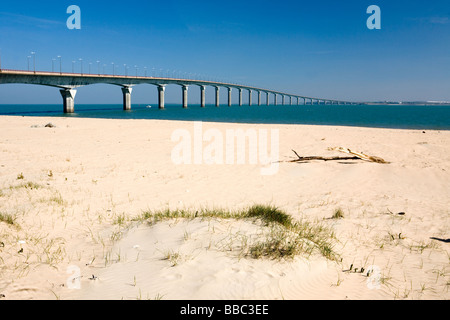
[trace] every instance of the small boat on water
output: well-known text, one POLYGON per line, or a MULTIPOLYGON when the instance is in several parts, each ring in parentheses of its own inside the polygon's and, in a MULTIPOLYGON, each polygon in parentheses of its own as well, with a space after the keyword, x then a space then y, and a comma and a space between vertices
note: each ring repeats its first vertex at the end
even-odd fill
POLYGON ((147 105, 146 108, 151 109, 153 107, 151 105, 147 105))

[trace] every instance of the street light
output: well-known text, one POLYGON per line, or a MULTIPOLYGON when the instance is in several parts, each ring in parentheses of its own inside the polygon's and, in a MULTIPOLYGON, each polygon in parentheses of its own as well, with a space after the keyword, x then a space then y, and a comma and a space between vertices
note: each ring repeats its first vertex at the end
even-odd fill
POLYGON ((62 74, 62 66, 61 59, 62 57, 61 56, 57 56, 58 59, 59 57, 60 65, 60 74, 62 74))
POLYGON ((35 52, 31 52, 31 54, 33 57, 33 65, 34 73, 36 73, 36 69, 35 58, 36 53, 35 52))
POLYGON ((98 74, 100 77, 100 61, 96 60, 98 61, 96 61, 98 65, 98 74))
POLYGON ((79 58, 79 60, 81 64, 81 75, 83 75, 83 59, 79 58))
POLYGON ((115 66, 114 62, 112 62, 113 68, 113 76, 115 76, 115 66))

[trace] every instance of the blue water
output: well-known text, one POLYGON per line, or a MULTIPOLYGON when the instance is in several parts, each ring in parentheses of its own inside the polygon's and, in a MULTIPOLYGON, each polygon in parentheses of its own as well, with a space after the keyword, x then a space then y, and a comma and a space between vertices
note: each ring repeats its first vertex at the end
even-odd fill
POLYGON ((218 122, 286 124, 330 125, 406 129, 450 130, 450 106, 389 105, 366 106, 354 105, 330 105, 254 106, 222 106, 218 108, 210 105, 203 108, 192 104, 188 109, 184 109, 179 105, 166 105, 166 110, 159 110, 156 104, 150 109, 143 105, 133 105, 131 111, 122 111, 122 105, 75 105, 76 113, 72 115, 62 114, 62 105, 0 105, 0 115, 12 115, 46 117, 70 117, 116 119, 149 119, 218 122))

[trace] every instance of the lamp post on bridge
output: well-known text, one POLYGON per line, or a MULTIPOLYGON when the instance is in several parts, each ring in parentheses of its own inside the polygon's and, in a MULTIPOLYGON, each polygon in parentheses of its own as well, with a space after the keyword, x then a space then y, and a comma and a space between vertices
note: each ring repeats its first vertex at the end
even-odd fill
POLYGON ((33 57, 33 68, 35 74, 36 72, 36 67, 35 60, 36 52, 31 52, 31 54, 33 57))
POLYGON ((79 60, 81 64, 81 75, 83 75, 84 74, 83 69, 83 59, 79 58, 79 60))
POLYGON ((97 62, 98 68, 98 74, 100 77, 100 61, 99 60, 95 61, 97 62))
POLYGON ((79 58, 79 60, 81 64, 81 75, 83 75, 83 59, 79 58))
POLYGON ((115 66, 114 62, 112 62, 113 68, 113 76, 115 76, 115 66))
POLYGON ((56 57, 59 59, 60 69, 60 74, 62 74, 62 57, 60 55, 56 57))

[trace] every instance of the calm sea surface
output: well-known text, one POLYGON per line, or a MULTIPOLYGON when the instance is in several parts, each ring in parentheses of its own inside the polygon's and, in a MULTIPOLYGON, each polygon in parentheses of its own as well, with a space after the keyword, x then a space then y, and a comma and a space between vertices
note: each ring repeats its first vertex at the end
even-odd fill
POLYGON ((148 109, 145 105, 133 105, 132 110, 126 112, 122 110, 122 105, 75 105, 76 113, 72 115, 62 114, 62 105, 0 105, 0 115, 5 115, 47 117, 69 117, 115 119, 150 119, 216 122, 253 123, 276 124, 297 124, 372 127, 382 128, 450 130, 450 106, 383 105, 371 106, 322 105, 262 106, 223 106, 219 108, 209 105, 204 108, 194 105, 185 110, 179 105, 166 105, 166 110, 159 110, 157 104, 148 109))

